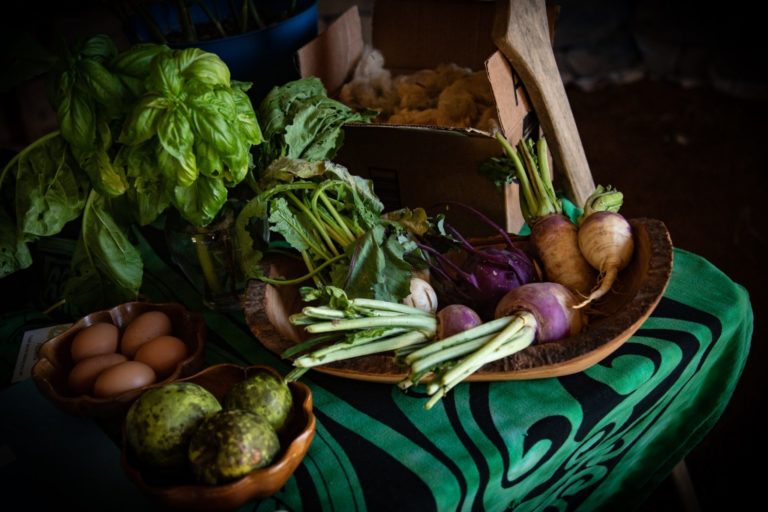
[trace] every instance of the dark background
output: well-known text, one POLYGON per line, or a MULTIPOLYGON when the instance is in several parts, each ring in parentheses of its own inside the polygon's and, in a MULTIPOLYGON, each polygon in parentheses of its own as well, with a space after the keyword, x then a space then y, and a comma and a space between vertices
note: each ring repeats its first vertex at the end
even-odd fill
MULTIPOLYGON (((768 240, 763 207, 768 181, 766 146, 768 99, 765 58, 760 49, 766 21, 744 4, 729 6, 690 1, 630 0, 561 1, 555 41, 556 55, 596 183, 614 185, 625 193, 624 214, 628 217, 651 217, 665 221, 675 245, 703 256, 749 290, 755 315, 755 327, 750 357, 734 396, 716 426, 685 459, 701 510, 714 510, 740 503, 760 503, 762 479, 759 469, 764 457, 765 427, 762 419, 768 374, 762 366, 767 357, 765 345, 766 274, 762 259, 768 240)), ((24 3, 16 7, 0 21, 3 71, 0 87, 0 149, 6 157, 55 126, 55 118, 45 103, 41 81, 32 80, 14 88, 12 77, 34 72, 18 66, 16 49, 55 40, 54 33, 106 32, 121 41, 120 24, 97 2, 24 3)), ((649 499, 646 510, 683 510, 691 503, 682 501, 671 477, 649 499)), ((320 0, 321 21, 325 24, 356 2, 369 28, 373 1, 320 0)))

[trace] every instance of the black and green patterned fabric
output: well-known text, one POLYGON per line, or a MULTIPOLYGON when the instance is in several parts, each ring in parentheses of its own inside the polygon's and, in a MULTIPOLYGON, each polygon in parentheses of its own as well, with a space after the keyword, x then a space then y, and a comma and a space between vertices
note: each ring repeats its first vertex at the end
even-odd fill
MULTIPOLYGON (((603 361, 584 372, 566 377, 539 380, 461 384, 429 412, 423 409, 424 396, 400 391, 396 386, 344 379, 312 372, 301 378, 313 390, 317 428, 309 453, 287 485, 274 497, 248 505, 242 510, 420 510, 612 510, 638 505, 715 424, 728 402, 746 362, 754 322, 747 291, 701 257, 676 248, 672 278, 660 305, 629 341, 603 361)), ((268 364, 285 373, 291 368, 259 345, 238 313, 205 313, 211 332, 208 362, 233 361, 268 364)), ((152 259, 147 269, 162 292, 182 302, 194 296, 184 282, 168 282, 173 273, 158 259, 152 259)))
MULTIPOLYGON (((291 479, 275 496, 243 506, 242 510, 419 511, 442 510, 615 510, 635 507, 708 432, 721 415, 734 390, 748 354, 754 319, 747 292, 703 258, 676 248, 673 275, 661 303, 633 337, 610 356, 585 372, 565 377, 539 380, 460 384, 432 410, 423 410, 425 398, 417 392, 405 393, 392 385, 356 381, 310 372, 301 379, 313 390, 318 429, 308 454, 291 479)), ((269 364, 285 374, 291 367, 262 347, 249 331, 241 312, 216 312, 204 310, 197 291, 169 264, 145 247, 145 287, 147 296, 156 301, 178 301, 203 312, 209 328, 206 350, 207 363, 269 364)), ((4 336, 23 325, 43 320, 34 314, 3 325, 4 336)))

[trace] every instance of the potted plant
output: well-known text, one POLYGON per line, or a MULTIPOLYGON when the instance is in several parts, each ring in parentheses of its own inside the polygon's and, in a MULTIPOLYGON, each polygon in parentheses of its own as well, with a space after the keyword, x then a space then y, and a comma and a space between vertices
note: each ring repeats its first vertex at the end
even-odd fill
POLYGON ((244 180, 252 166, 251 148, 263 139, 254 109, 246 93, 250 84, 231 80, 228 67, 217 55, 194 48, 174 50, 164 45, 139 44, 120 53, 107 36, 95 36, 70 49, 58 60, 52 82, 52 102, 58 117, 59 129, 38 139, 16 154, 0 173, 0 187, 13 204, 10 211, 0 207, 0 278, 33 264, 29 244, 42 237, 56 236, 70 222, 79 222, 78 237, 63 298, 81 312, 136 298, 142 282, 143 263, 136 241, 141 233, 138 228, 159 222, 167 210, 174 210, 189 224, 203 229, 215 220, 227 201, 230 190, 244 180))
POLYGON ((295 51, 318 35, 318 0, 124 0, 114 4, 125 21, 128 34, 135 41, 149 41, 168 45, 173 48, 195 47, 218 55, 228 66, 234 79, 253 82, 252 97, 261 98, 274 86, 298 78, 298 74, 294 61, 295 51))

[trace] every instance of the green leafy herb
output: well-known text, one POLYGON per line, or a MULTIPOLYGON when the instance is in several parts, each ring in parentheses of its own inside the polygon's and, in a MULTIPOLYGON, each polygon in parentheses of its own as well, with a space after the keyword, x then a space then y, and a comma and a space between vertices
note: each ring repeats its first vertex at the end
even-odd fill
POLYGON ((245 93, 251 84, 231 81, 228 68, 218 56, 198 49, 172 50, 162 45, 140 44, 119 53, 109 36, 96 36, 69 47, 50 65, 55 70, 52 99, 61 129, 34 142, 18 154, 0 173, 0 185, 13 183, 15 209, 0 216, 0 234, 3 244, 0 254, 1 277, 31 264, 26 244, 37 237, 58 234, 63 225, 83 215, 80 238, 73 262, 73 276, 67 288, 68 298, 77 302, 103 305, 135 297, 141 284, 142 262, 126 234, 131 223, 146 225, 154 222, 170 205, 179 211, 184 219, 199 228, 213 222, 228 198, 228 190, 243 181, 253 165, 250 149, 263 141, 255 111, 245 93))

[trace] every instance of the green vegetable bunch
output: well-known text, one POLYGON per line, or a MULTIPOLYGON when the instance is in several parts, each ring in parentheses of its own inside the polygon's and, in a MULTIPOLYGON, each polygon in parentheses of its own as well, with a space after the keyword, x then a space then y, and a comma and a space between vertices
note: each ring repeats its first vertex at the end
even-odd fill
POLYGON ((60 60, 51 95, 59 120, 59 129, 33 142, 13 158, 0 174, 0 183, 13 187, 13 212, 0 210, 0 278, 32 264, 28 244, 41 237, 56 235, 69 222, 81 217, 82 223, 64 299, 86 307, 120 302, 137 296, 142 280, 142 257, 131 241, 131 226, 152 224, 170 205, 179 211, 182 217, 199 228, 210 223, 224 205, 230 189, 242 181, 253 166, 250 148, 263 140, 259 124, 246 92, 250 84, 232 81, 227 66, 216 55, 196 49, 172 50, 162 45, 140 44, 120 53, 107 36, 96 36, 75 47, 60 60))
POLYGON ((239 259, 245 276, 276 284, 293 284, 312 279, 317 286, 335 285, 353 296, 398 301, 408 294, 412 267, 405 257, 416 249, 416 245, 409 235, 411 229, 426 230, 426 214, 401 213, 382 217, 383 206, 374 193, 370 182, 348 172, 346 168, 328 161, 316 162, 284 158, 274 161, 263 175, 259 183, 260 193, 242 209, 236 223, 237 244, 240 251, 239 259), (258 222, 265 218, 270 231, 280 234, 288 245, 299 253, 308 270, 307 274, 295 279, 275 279, 265 276, 260 265, 262 255, 252 235, 254 221, 258 222), (419 217, 422 225, 417 226, 419 217))

